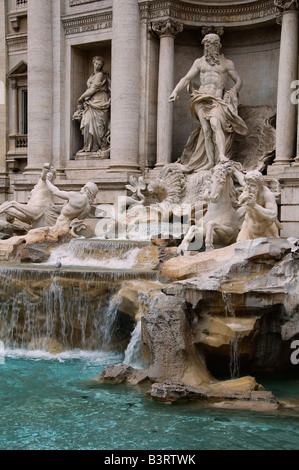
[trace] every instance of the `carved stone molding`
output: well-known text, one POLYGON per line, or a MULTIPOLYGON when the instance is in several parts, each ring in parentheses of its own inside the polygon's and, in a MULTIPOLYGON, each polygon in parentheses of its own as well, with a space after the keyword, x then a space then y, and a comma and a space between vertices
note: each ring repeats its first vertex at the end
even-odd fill
POLYGON ((258 0, 254 2, 250 1, 243 3, 231 5, 197 5, 178 0, 156 0, 152 1, 144 0, 139 3, 140 9, 141 19, 150 22, 169 18, 181 22, 185 25, 191 25, 200 27, 204 25, 218 25, 227 26, 239 24, 250 24, 264 21, 268 21, 275 18, 277 14, 277 9, 272 0, 258 0))
POLYGON ((100 0, 69 0, 69 4, 71 7, 74 6, 80 5, 82 4, 93 3, 97 1, 102 1, 100 0))
POLYGON ((175 22, 169 19, 164 21, 153 22, 151 25, 152 31, 157 34, 160 38, 168 36, 173 37, 177 34, 183 31, 183 24, 181 23, 175 22))
POLYGON ((6 37, 6 41, 9 53, 13 52, 26 51, 27 49, 27 33, 23 33, 25 34, 11 35, 6 37))
POLYGON ((62 18, 62 20, 65 30, 66 35, 69 35, 83 33, 90 31, 95 31, 112 28, 112 11, 108 11, 106 12, 95 12, 90 14, 77 16, 66 16, 62 18))

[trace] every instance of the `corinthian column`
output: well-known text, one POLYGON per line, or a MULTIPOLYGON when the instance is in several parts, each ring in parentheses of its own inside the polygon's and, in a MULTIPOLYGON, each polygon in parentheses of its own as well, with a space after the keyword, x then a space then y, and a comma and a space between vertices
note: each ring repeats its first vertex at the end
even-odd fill
POLYGON ((139 139, 139 121, 140 87, 140 24, 138 0, 113 0, 113 24, 112 47, 112 65, 111 76, 112 80, 111 93, 111 163, 110 167, 111 171, 134 171, 138 170, 139 139))
POLYGON ((53 75, 52 52, 52 1, 29 0, 28 5, 28 165, 26 169, 27 173, 38 173, 45 162, 51 162, 52 154, 52 89, 53 75))
POLYGON ((159 74, 158 95, 157 132, 157 158, 156 167, 161 168, 166 164, 171 163, 173 127, 173 105, 168 102, 169 98, 174 87, 174 36, 183 30, 183 25, 172 21, 172 20, 157 22, 152 24, 152 29, 160 38, 159 74))
POLYGON ((291 86, 292 82, 297 79, 298 69, 298 3, 294 0, 275 0, 275 4, 281 12, 281 21, 282 25, 281 32, 280 58, 279 62, 278 85, 277 107, 276 142, 276 154, 275 165, 289 165, 294 156, 296 137, 296 105, 292 103, 291 96, 294 90, 291 86))

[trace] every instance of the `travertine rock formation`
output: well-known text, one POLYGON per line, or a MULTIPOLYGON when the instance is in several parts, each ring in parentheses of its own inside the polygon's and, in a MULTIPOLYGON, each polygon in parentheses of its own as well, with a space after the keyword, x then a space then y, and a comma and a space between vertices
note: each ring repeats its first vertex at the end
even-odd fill
POLYGON ((299 333, 298 298, 298 239, 289 240, 262 238, 262 239, 242 241, 222 249, 181 257, 175 257, 163 263, 162 274, 173 281, 165 286, 142 319, 143 340, 148 349, 149 363, 147 369, 137 370, 126 365, 106 368, 98 379, 113 382, 127 381, 134 383, 149 381, 152 385, 149 393, 155 400, 172 401, 203 399, 215 402, 219 406, 261 409, 277 407, 278 403, 271 393, 266 392, 257 384, 252 376, 257 371, 289 367, 291 354, 290 343, 299 333), (229 380, 219 380, 226 376, 229 380))

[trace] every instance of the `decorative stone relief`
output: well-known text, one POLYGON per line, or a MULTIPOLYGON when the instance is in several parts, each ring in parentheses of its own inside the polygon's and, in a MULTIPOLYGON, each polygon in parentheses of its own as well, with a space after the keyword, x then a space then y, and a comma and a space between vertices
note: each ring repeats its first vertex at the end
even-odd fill
POLYGON ((254 107, 244 106, 240 106, 238 110, 241 118, 245 121, 249 131, 248 135, 246 136, 235 134, 234 136, 232 150, 232 159, 241 163, 245 171, 256 169, 256 170, 263 171, 268 164, 272 163, 274 158, 276 143, 276 131, 274 126, 276 117, 276 108, 268 106, 260 106, 254 107))
POLYGON ((75 17, 71 16, 66 16, 62 18, 62 21, 65 29, 65 33, 68 37, 68 35, 84 33, 91 31, 97 31, 105 29, 112 29, 112 11, 105 12, 95 12, 84 16, 80 15, 75 17))
POLYGON ((185 24, 191 24, 200 27, 204 24, 222 25, 246 22, 251 22, 258 21, 262 18, 275 18, 276 14, 276 8, 273 3, 273 0, 263 0, 256 2, 247 2, 242 4, 217 6, 211 5, 207 6, 203 5, 197 5, 177 0, 156 0, 152 2, 145 1, 140 3, 140 7, 141 19, 145 19, 152 21, 165 17, 169 17, 177 21, 181 21, 185 24))

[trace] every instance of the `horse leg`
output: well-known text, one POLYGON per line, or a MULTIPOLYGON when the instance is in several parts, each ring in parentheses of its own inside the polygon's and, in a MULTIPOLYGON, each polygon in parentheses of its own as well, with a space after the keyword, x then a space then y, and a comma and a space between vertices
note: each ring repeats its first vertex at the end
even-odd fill
POLYGON ((188 249, 189 243, 191 243, 194 238, 195 236, 196 238, 196 232, 198 232, 200 230, 194 225, 189 228, 189 229, 183 240, 177 249, 177 254, 180 255, 184 255, 188 249))
POLYGON ((206 230, 205 245, 206 251, 210 251, 214 249, 214 232, 215 222, 213 221, 208 221, 206 225, 206 230))

